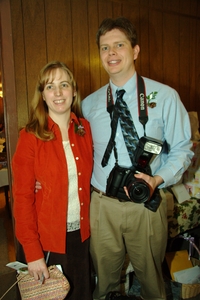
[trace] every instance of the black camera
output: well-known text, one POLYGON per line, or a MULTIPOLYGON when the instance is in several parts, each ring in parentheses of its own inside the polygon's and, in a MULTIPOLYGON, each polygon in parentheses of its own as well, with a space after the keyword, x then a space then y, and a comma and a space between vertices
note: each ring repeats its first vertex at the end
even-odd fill
POLYGON ((163 143, 155 139, 144 136, 140 139, 135 151, 135 166, 128 168, 122 167, 116 164, 110 173, 107 182, 106 193, 108 196, 115 197, 122 201, 129 201, 137 203, 144 203, 145 207, 155 212, 159 206, 161 199, 160 194, 158 189, 156 189, 150 198, 150 188, 148 184, 144 180, 140 179, 134 177, 134 174, 141 172, 147 174, 151 176, 150 162, 153 158, 154 155, 158 155, 162 150, 163 143), (128 193, 129 197, 128 198, 124 190, 124 186, 126 186, 128 193))

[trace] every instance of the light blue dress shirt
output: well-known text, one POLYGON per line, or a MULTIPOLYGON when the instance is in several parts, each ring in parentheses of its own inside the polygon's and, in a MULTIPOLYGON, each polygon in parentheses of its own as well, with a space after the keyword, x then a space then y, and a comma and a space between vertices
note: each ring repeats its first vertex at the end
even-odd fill
MULTIPOLYGON (((178 94, 175 90, 168 86, 144 77, 146 92, 147 96, 153 92, 157 92, 155 99, 151 101, 156 103, 155 108, 148 107, 148 121, 146 125, 146 136, 155 138, 163 142, 166 141, 168 146, 168 152, 163 152, 155 157, 151 164, 152 174, 161 176, 165 182, 158 188, 166 187, 175 184, 180 180, 183 173, 190 164, 193 153, 190 149, 192 145, 190 140, 191 136, 191 129, 188 114, 182 103, 178 94)), ((107 90, 108 84, 101 88, 87 97, 82 102, 82 108, 84 116, 90 123, 93 138, 94 148, 94 166, 91 184, 98 189, 105 192, 106 188, 106 182, 110 172, 115 164, 114 151, 112 153, 107 166, 103 168, 101 162, 111 134, 110 121, 110 116, 107 110, 107 90)), ((126 90, 123 98, 126 102, 130 110, 139 138, 144 136, 144 131, 143 126, 140 122, 138 116, 137 83, 136 72, 131 79, 121 88, 126 90)), ((130 167, 131 163, 124 141, 120 126, 118 121, 118 126, 115 140, 118 154, 118 162, 120 166, 130 167)), ((119 88, 110 81, 114 102, 116 99, 116 90, 119 88)))

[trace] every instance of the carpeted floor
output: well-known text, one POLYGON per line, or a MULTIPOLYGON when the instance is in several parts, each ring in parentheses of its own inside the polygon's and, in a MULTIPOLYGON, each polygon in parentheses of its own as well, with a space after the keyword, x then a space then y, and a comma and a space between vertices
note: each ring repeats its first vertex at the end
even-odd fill
MULTIPOLYGON (((180 287, 176 287, 168 281, 169 282, 165 282, 166 286, 166 290, 167 300, 177 300, 181 299, 180 296, 180 287)), ((139 296, 140 294, 140 285, 136 277, 134 277, 133 285, 132 286, 129 292, 129 295, 134 295, 139 296)), ((199 300, 194 298, 193 300, 199 300)))
MULTIPOLYGON (((172 281, 168 280, 165 282, 166 290, 167 300, 181 300, 181 293, 182 285, 178 283, 170 282, 172 281)), ((128 295, 132 296, 131 295, 139 296, 140 294, 140 285, 136 277, 134 277, 133 284, 128 294, 128 295)), ((185 299, 188 300, 200 300, 200 295, 195 296, 197 297, 192 297, 185 299)))
POLYGON ((9 262, 8 251, 7 241, 6 230, 4 224, 4 219, 2 218, 0 218, 0 242, 1 240, 0 247, 0 274, 3 274, 8 272, 10 270, 6 267, 5 262, 9 262))

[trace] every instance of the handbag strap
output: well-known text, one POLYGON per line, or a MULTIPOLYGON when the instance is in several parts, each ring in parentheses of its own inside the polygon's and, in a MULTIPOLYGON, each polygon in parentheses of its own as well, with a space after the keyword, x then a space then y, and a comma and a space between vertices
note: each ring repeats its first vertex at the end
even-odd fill
POLYGON ((6 291, 0 298, 0 300, 3 299, 8 292, 22 279, 26 276, 27 276, 27 274, 23 274, 25 275, 20 278, 17 278, 17 279, 6 291))
MULTIPOLYGON (((28 275, 26 274, 25 273, 23 277, 22 275, 19 279, 18 277, 17 279, 6 291, 0 298, 0 300, 2 300, 9 291, 22 279, 26 276, 28 275)), ((46 260, 45 261, 47 265, 49 259, 50 253, 50 251, 47 252, 46 260)), ((41 281, 43 284, 44 280, 44 275, 42 275, 41 281)))

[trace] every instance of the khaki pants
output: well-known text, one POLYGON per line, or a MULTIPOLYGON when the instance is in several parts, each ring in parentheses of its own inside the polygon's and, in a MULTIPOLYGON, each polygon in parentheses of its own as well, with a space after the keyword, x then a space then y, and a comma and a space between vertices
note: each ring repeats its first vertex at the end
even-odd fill
POLYGON ((146 300, 157 300, 166 299, 164 282, 162 276, 162 271, 161 266, 165 254, 167 239, 167 212, 166 199, 162 191, 162 201, 157 212, 153 212, 143 206, 145 205, 129 202, 120 202, 116 199, 110 198, 93 191, 91 200, 90 213, 91 235, 90 244, 90 248, 95 270, 97 274, 97 284, 93 295, 94 299, 104 299, 105 295, 110 291, 115 291, 119 288, 121 270, 123 265, 126 252, 127 252, 137 277, 141 285, 141 296, 146 300))

